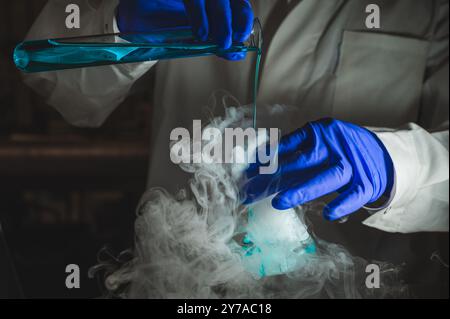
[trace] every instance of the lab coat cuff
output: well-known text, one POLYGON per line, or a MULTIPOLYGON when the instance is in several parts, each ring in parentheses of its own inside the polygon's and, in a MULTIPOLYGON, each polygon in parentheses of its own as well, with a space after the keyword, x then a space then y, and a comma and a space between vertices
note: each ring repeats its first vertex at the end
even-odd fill
POLYGON ((393 162, 394 168, 394 184, 388 200, 380 206, 363 207, 372 215, 363 222, 367 226, 390 232, 397 232, 400 227, 400 221, 405 213, 405 208, 411 202, 418 192, 416 185, 419 177, 419 163, 411 131, 406 130, 402 131, 392 131, 374 132, 384 145, 389 153, 393 162))
POLYGON ((386 211, 392 204, 394 200, 396 192, 397 178, 395 172, 394 173, 394 180, 392 189, 388 196, 382 196, 382 198, 375 202, 370 205, 365 205, 363 208, 371 214, 378 213, 376 212, 386 211))
POLYGON ((395 184, 393 188, 393 197, 389 206, 402 207, 407 206, 416 195, 418 190, 417 187, 417 182, 419 179, 420 170, 419 172, 420 165, 414 141, 414 137, 410 130, 400 130, 402 131, 390 132, 380 132, 376 134, 386 148, 393 162, 395 175, 395 184))

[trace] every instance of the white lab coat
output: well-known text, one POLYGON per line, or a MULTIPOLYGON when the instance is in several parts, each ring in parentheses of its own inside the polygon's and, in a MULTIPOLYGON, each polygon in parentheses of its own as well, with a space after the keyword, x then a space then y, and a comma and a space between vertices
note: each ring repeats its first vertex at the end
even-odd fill
MULTIPOLYGON (((389 0, 377 1, 381 8, 381 30, 369 30, 365 28, 366 6, 374 1, 356 0, 256 0, 254 4, 255 13, 262 21, 265 36, 266 48, 258 101, 259 105, 283 104, 296 110, 287 116, 288 120, 261 117, 260 127, 276 127, 278 120, 284 133, 309 121, 323 117, 333 117, 371 127, 383 141, 393 160, 396 174, 394 191, 388 203, 382 207, 370 208, 372 215, 364 221, 366 225, 390 232, 448 231, 449 209, 449 158, 448 109, 449 105, 448 82, 449 77, 448 52, 448 0, 421 1, 389 0)), ((219 90, 227 90, 243 104, 250 104, 252 96, 254 57, 250 55, 245 61, 233 63, 213 57, 188 59, 145 63, 52 72, 29 75, 25 78, 26 82, 46 96, 49 104, 56 108, 66 120, 75 125, 95 127, 101 125, 112 111, 124 100, 133 84, 153 66, 156 73, 154 108, 149 186, 162 186, 172 191, 185 185, 184 175, 169 159, 169 133, 175 127, 191 127, 193 119, 208 119, 209 113, 204 109, 212 104, 211 95, 219 90)), ((29 32, 28 39, 109 33, 118 31, 114 16, 118 0, 50 0, 29 32), (69 2, 81 5, 81 30, 67 30, 64 26, 65 6, 69 2)), ((220 108, 215 108, 215 114, 220 113, 220 108)))

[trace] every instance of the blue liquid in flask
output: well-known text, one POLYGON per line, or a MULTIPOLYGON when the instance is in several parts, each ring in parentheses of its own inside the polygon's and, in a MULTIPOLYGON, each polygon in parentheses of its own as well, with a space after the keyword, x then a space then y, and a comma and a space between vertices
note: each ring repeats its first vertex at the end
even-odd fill
MULTIPOLYGON (((178 28, 174 29, 161 30, 151 33, 115 34, 70 38, 40 40, 23 42, 14 49, 14 61, 18 69, 27 73, 42 72, 116 64, 152 61, 168 59, 182 58, 244 52, 256 52, 260 51, 258 40, 260 36, 259 32, 254 33, 246 43, 235 43, 227 50, 222 49, 212 42, 200 42, 195 39, 190 28, 178 28)), ((259 22, 254 24, 259 26, 259 22)))

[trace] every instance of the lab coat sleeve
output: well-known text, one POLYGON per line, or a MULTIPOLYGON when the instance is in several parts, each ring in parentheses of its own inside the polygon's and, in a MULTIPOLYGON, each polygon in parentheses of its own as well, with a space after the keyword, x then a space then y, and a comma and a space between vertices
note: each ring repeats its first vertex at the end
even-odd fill
POLYGON ((393 160, 395 171, 395 183, 393 193, 387 206, 374 214, 364 222, 366 225, 391 232, 407 233, 425 231, 449 231, 449 89, 449 70, 448 51, 449 47, 448 14, 448 1, 442 1, 434 25, 434 32, 430 45, 427 62, 427 69, 422 90, 421 108, 417 122, 421 125, 409 124, 405 128, 392 131, 376 130, 376 133, 385 145, 393 160))
MULTIPOLYGON (((99 127, 121 102, 125 99, 134 83, 153 66, 154 62, 141 63, 108 66, 38 73, 25 75, 25 82, 40 94, 46 98, 48 104, 56 108, 67 121, 73 125, 85 127, 99 127)), ((115 13, 119 0, 74 0, 70 2, 80 7, 81 29, 66 29, 65 20, 68 14, 64 11, 70 1, 58 0, 49 0, 27 35, 27 40, 79 36, 99 34, 116 33, 118 29, 115 19, 115 13)))
POLYGON ((392 158, 395 170, 395 183, 391 199, 384 208, 373 210, 374 214, 364 221, 365 225, 389 232, 408 233, 426 231, 449 231, 449 134, 448 130, 432 133, 427 131, 415 124, 410 124, 406 127, 395 131, 375 132, 384 144, 392 158))
POLYGON ((449 39, 448 23, 449 19, 449 1, 439 1, 433 25, 433 33, 430 39, 430 48, 428 53, 427 64, 422 90, 421 108, 416 124, 409 124, 402 128, 395 130, 376 129, 375 132, 385 145, 392 158, 395 170, 395 185, 389 201, 380 209, 373 210, 374 214, 364 221, 366 225, 390 232, 408 233, 426 231, 449 231, 449 225, 449 85, 449 63, 448 59, 449 39))

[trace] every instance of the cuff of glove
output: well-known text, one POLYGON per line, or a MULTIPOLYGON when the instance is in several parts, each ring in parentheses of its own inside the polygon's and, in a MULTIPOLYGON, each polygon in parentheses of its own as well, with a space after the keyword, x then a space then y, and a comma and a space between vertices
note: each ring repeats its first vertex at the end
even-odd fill
POLYGON ((378 200, 370 205, 367 205, 363 207, 366 210, 370 213, 373 214, 384 210, 384 211, 390 207, 394 201, 395 196, 396 192, 396 184, 397 184, 396 180, 397 178, 395 172, 394 173, 394 180, 392 189, 390 193, 390 194, 383 196, 378 200))

